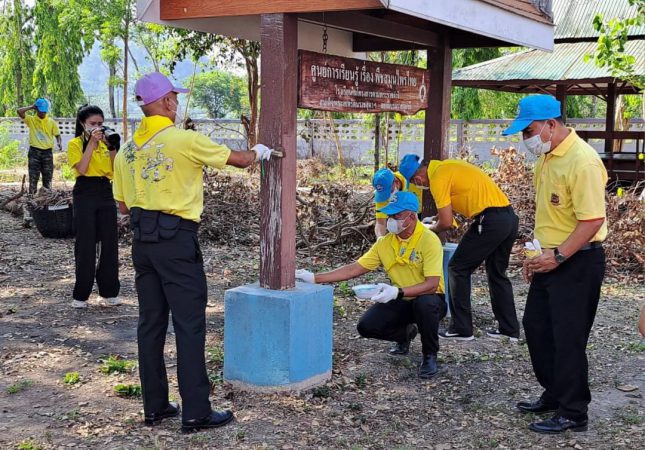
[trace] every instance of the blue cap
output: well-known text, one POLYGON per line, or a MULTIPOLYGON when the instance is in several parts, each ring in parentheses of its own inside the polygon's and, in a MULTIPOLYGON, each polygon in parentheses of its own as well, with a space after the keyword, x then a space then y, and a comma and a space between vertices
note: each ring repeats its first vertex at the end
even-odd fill
POLYGON ((375 202, 379 203, 387 201, 390 197, 392 189, 392 185, 395 179, 394 173, 390 169, 384 168, 377 171, 374 175, 372 181, 373 186, 375 190, 375 202))
POLYGON ((554 119, 561 116, 561 103, 552 96, 544 94, 530 95, 520 100, 518 108, 518 115, 508 128, 502 132, 502 136, 511 135, 522 131, 530 125, 533 121, 540 120, 554 119))
POLYGON ((409 183, 411 178, 416 172, 419 168, 421 164, 421 159, 418 155, 414 154, 406 154, 401 160, 399 167, 399 171, 406 179, 409 183))
POLYGON ((416 213, 419 207, 419 203, 417 198, 415 194, 408 191, 400 191, 396 193, 395 197, 388 205, 384 207, 379 209, 379 211, 389 216, 391 216, 403 211, 412 211, 416 213))
POLYGON ((47 113, 49 110, 49 103, 46 99, 42 98, 38 98, 35 102, 36 109, 40 112, 43 113, 47 113))

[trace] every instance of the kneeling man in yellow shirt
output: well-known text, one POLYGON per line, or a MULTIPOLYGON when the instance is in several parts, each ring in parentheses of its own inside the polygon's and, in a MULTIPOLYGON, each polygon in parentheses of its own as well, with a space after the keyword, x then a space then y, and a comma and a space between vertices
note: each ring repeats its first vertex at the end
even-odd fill
POLYGON ((408 354, 410 343, 419 331, 421 339, 423 359, 419 369, 419 378, 432 378, 437 372, 437 353, 439 348, 438 329, 439 321, 446 315, 447 307, 444 297, 443 262, 443 252, 441 242, 435 233, 427 229, 417 218, 419 202, 412 192, 398 192, 387 205, 378 210, 388 216, 387 227, 389 233, 382 237, 357 261, 329 272, 315 274, 306 270, 296 270, 296 278, 309 283, 327 283, 352 279, 383 266, 392 284, 379 283, 379 292, 370 299, 375 302, 361 317, 357 326, 358 332, 364 337, 390 341, 396 343, 389 352, 394 355, 408 354))

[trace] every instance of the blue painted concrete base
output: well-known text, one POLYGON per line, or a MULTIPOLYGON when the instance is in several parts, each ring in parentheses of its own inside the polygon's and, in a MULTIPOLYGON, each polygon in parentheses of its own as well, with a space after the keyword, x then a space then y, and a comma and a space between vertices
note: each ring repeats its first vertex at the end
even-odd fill
POLYGON ((443 247, 443 268, 444 280, 445 296, 445 300, 448 306, 448 311, 447 316, 450 317, 451 315, 449 297, 448 265, 457 248, 458 244, 454 243, 446 243, 443 247))
POLYGON ((283 291, 262 289, 256 283, 228 290, 225 294, 224 359, 224 380, 242 389, 267 392, 301 390, 323 383, 331 377, 332 360, 333 288, 329 286, 304 283, 298 283, 294 289, 283 291))

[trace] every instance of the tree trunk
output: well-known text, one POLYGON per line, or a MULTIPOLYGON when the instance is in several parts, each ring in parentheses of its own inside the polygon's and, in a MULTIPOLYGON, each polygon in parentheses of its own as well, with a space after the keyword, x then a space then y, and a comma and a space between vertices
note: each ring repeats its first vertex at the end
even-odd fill
POLYGON ((377 112, 374 116, 375 123, 374 150, 374 173, 380 169, 380 134, 381 134, 380 130, 381 114, 377 112))
POLYGON ((114 81, 116 77, 116 64, 113 63, 109 63, 108 97, 109 101, 109 105, 110 113, 112 118, 116 118, 117 116, 115 104, 115 90, 114 81))
POLYGON ((130 9, 128 1, 125 20, 125 24, 123 38, 124 47, 123 54, 124 61, 123 62, 123 110, 122 120, 123 136, 123 141, 128 140, 128 65, 129 43, 130 9))

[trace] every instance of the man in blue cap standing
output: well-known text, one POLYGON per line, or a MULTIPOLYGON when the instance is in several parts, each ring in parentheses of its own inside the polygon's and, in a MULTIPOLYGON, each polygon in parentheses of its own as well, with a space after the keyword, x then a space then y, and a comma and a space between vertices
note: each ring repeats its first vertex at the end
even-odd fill
POLYGON ((586 431, 588 426, 587 411, 591 396, 588 384, 588 366, 586 347, 595 316, 605 269, 605 255, 601 244, 607 234, 605 206, 605 187, 608 177, 598 153, 562 122, 560 102, 550 95, 532 95, 520 100, 518 116, 503 134, 508 135, 521 132, 524 144, 529 151, 538 157, 534 175, 534 186, 536 191, 535 236, 543 249, 543 254, 524 262, 524 275, 530 286, 523 321, 529 352, 535 374, 544 391, 538 400, 518 402, 517 408, 524 413, 555 413, 552 418, 530 424, 529 429, 541 433, 560 433, 570 429, 574 431, 586 431))
POLYGON ((37 190, 37 185, 42 173, 42 179, 43 187, 50 189, 53 176, 53 155, 52 151, 55 139, 57 144, 57 150, 61 151, 62 143, 59 128, 54 120, 48 115, 50 103, 44 98, 38 98, 33 105, 17 109, 17 113, 29 130, 28 172, 29 174, 29 194, 34 195, 37 190), (37 112, 33 115, 28 115, 25 113, 32 110, 37 112))
POLYGON ((388 216, 387 223, 388 234, 378 240, 367 253, 353 263, 328 272, 316 274, 302 269, 296 271, 296 278, 309 283, 327 283, 353 279, 383 266, 392 284, 379 283, 379 292, 370 299, 377 303, 370 307, 360 319, 357 328, 361 336, 395 342, 389 353, 396 356, 408 354, 410 343, 419 331, 421 338, 423 359, 419 369, 419 378, 430 378, 437 374, 438 330, 439 321, 446 315, 447 307, 444 299, 443 262, 443 252, 440 239, 417 219, 419 203, 415 195, 409 192, 398 192, 391 202, 379 210, 388 216))

